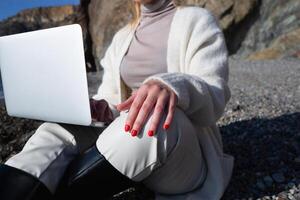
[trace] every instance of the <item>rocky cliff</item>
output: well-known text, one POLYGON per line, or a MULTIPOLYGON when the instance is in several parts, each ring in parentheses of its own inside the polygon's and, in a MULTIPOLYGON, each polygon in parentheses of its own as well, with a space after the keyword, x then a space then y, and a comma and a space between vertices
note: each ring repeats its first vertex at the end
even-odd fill
MULTIPOLYGON (((220 1, 210 0, 174 0, 177 5, 186 6, 196 6, 203 7, 211 11, 216 17, 224 32, 228 48, 231 55, 235 55, 239 57, 253 59, 273 59, 285 57, 300 57, 300 1, 290 0, 280 0, 276 1, 270 0, 224 0, 220 1)), ((16 15, 0 23, 0 36, 51 27, 75 23, 80 23, 84 31, 85 49, 85 54, 87 62, 87 71, 93 71, 101 69, 99 61, 104 55, 106 49, 110 43, 115 32, 126 24, 131 19, 132 15, 129 5, 132 1, 116 0, 107 1, 101 0, 81 0, 80 6, 65 6, 59 7, 39 8, 23 11, 16 15)))
POLYGON ((93 55, 95 58, 96 67, 100 68, 99 61, 104 55, 106 49, 110 43, 115 32, 122 27, 129 21, 131 17, 131 13, 129 5, 130 1, 118 0, 109 1, 99 0, 82 0, 81 3, 89 1, 88 7, 87 14, 89 18, 89 29, 92 41, 92 47, 93 55))
POLYGON ((79 7, 71 6, 63 6, 61 7, 35 8, 22 11, 16 15, 7 19, 0 23, 0 35, 5 35, 12 34, 29 31, 57 26, 62 25, 69 24, 75 21, 78 15, 79 7))
POLYGON ((241 55, 250 59, 271 59, 287 57, 291 56, 300 58, 300 1, 290 0, 262 0, 261 3, 258 15, 260 16, 258 18, 250 28, 238 52, 241 55))
MULTIPOLYGON (((132 2, 128 1, 118 0, 110 1, 88 0, 82 0, 81 3, 88 4, 89 29, 93 43, 93 54, 95 58, 96 64, 99 63, 99 59, 104 55, 105 50, 111 41, 113 34, 130 20, 132 15, 129 4, 132 2)), ((204 7, 212 11, 219 21, 221 26, 225 33, 228 47, 231 53, 235 53, 238 49, 247 31, 245 24, 249 24, 249 19, 258 8, 259 4, 258 0, 226 0, 222 1, 208 0, 174 0, 177 5, 184 6, 197 6, 204 7)))
POLYGON ((88 19, 83 5, 81 6, 75 6, 65 5, 67 6, 54 7, 38 8, 30 9, 22 11, 16 15, 5 20, 0 23, 0 36, 8 35, 13 34, 31 31, 48 28, 71 24, 75 23, 79 23, 83 30, 83 34, 85 46, 85 55, 86 59, 87 71, 91 71, 95 70, 94 59, 91 52, 91 44, 90 39, 89 32, 87 28, 87 23, 88 19))
MULTIPOLYGON (((300 24, 300 1, 290 0, 281 0, 277 1, 267 0, 224 0, 220 1, 210 0, 174 0, 177 5, 186 6, 196 6, 203 7, 211 11, 217 18, 224 32, 228 48, 231 55, 235 54, 240 57, 251 59, 273 59, 285 57, 300 57, 299 22, 300 24)), ((93 54, 95 58, 96 64, 99 63, 99 59, 104 55, 105 50, 111 41, 113 34, 120 28, 126 24, 131 17, 129 6, 130 1, 125 2, 121 0, 108 1, 88 0, 89 31, 93 42, 93 54)), ((82 2, 86 2, 87 0, 82 0, 82 2)))

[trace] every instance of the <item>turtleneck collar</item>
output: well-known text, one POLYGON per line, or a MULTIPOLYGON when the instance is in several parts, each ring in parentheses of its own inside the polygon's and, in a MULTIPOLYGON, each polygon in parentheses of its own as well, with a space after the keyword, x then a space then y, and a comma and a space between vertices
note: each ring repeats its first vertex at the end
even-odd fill
POLYGON ((176 7, 174 3, 173 0, 153 0, 156 2, 147 4, 141 4, 141 15, 142 17, 147 16, 152 16, 163 12, 167 10, 169 10, 173 8, 177 8, 176 7))

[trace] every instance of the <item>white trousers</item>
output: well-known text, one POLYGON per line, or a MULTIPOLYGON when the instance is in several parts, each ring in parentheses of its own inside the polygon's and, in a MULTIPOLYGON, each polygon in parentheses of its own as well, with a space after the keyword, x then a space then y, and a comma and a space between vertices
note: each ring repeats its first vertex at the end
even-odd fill
MULTIPOLYGON (((199 145, 194 127, 182 110, 176 107, 173 120, 168 130, 162 128, 166 116, 166 112, 164 113, 154 137, 148 137, 147 132, 151 122, 152 113, 150 114, 138 136, 132 137, 130 133, 124 131, 125 121, 128 113, 124 111, 100 134, 96 142, 97 148, 114 167, 123 174, 135 181, 142 181, 147 187, 155 192, 165 194, 179 194, 188 192, 198 187, 205 180, 207 168, 199 145)), ((71 160, 79 153, 78 147, 78 143, 72 133, 56 123, 45 122, 38 128, 33 136, 26 143, 22 151, 9 159, 6 164, 23 170, 37 177, 41 181, 54 193, 59 182, 71 160)), ((80 126, 77 126, 80 132, 80 126)))

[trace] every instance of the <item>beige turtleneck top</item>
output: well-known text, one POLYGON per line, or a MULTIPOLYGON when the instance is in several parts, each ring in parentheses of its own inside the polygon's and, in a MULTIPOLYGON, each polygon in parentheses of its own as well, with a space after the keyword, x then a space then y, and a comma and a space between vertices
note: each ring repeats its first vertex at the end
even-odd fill
POLYGON ((129 48, 122 60, 120 68, 121 77, 127 86, 133 91, 139 88, 145 78, 157 73, 167 72, 167 45, 170 27, 173 16, 176 10, 176 7, 173 0, 158 0, 153 3, 141 5, 141 18, 134 35, 133 39, 130 44, 129 48))

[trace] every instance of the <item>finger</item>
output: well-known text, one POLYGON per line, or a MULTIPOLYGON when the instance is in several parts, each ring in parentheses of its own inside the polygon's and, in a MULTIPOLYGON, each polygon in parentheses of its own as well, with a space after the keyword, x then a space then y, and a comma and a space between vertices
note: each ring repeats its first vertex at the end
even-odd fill
POLYGON ((151 108, 152 110, 153 104, 154 106, 157 100, 157 97, 160 91, 161 91, 161 87, 158 85, 150 85, 146 84, 141 86, 141 91, 145 92, 147 96, 146 96, 145 100, 148 96, 147 102, 144 107, 145 110, 140 110, 140 108, 144 105, 145 99, 142 103, 142 105, 137 111, 137 116, 140 112, 141 116, 140 121, 137 121, 137 125, 136 126, 134 124, 136 120, 136 115, 134 118, 132 121, 133 121, 133 123, 132 127, 135 126, 131 132, 132 136, 136 136, 141 128, 141 127, 143 124, 143 122, 149 113, 150 113, 149 108, 151 108), (149 99, 149 102, 153 102, 152 103, 148 103, 148 101, 149 99), (148 112, 147 110, 148 108, 148 112), (136 128, 138 129, 135 129, 136 128))
POLYGON ((121 103, 117 105, 117 108, 119 111, 128 109, 132 103, 135 97, 135 95, 133 95, 128 98, 128 99, 121 103))
POLYGON ((134 132, 133 135, 137 135, 137 130, 133 131, 132 126, 133 128, 133 124, 143 103, 147 96, 147 90, 139 92, 139 95, 136 95, 136 99, 135 97, 130 107, 125 123, 125 131, 128 130, 130 130, 134 132))
POLYGON ((138 90, 139 89, 132 91, 131 95, 136 95, 136 94, 138 90))
POLYGON ((169 128, 171 123, 173 119, 175 109, 176 105, 176 94, 172 93, 171 92, 170 99, 168 107, 168 111, 166 119, 164 123, 163 127, 166 131, 169 128))
POLYGON ((118 111, 130 110, 129 109, 131 106, 133 102, 134 98, 129 102, 125 104, 127 105, 123 105, 122 109, 118 111))
MULTIPOLYGON (((138 111, 138 115, 134 122, 133 126, 133 130, 136 130, 137 132, 136 136, 139 133, 145 122, 148 116, 152 110, 157 100, 157 96, 154 94, 149 94, 146 99, 143 103, 143 104, 139 112, 138 111)), ((132 135, 135 136, 135 134, 132 135)))
POLYGON ((169 93, 164 88, 161 93, 159 97, 155 106, 151 121, 150 128, 149 126, 148 134, 149 136, 153 136, 156 132, 162 116, 163 116, 165 106, 169 98, 169 93))

